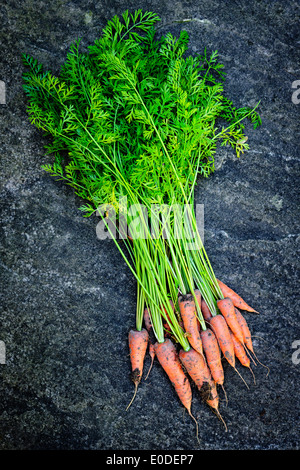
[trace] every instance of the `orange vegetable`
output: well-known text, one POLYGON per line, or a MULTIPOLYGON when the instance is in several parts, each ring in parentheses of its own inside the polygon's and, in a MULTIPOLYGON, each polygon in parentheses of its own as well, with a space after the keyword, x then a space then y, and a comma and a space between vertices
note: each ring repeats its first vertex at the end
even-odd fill
POLYGON ((149 335, 149 354, 151 359, 151 363, 149 369, 145 378, 146 381, 152 368, 155 356, 154 343, 154 335, 150 318, 149 312, 147 308, 145 308, 144 311, 144 319, 145 325, 149 335))
MULTIPOLYGON (((165 330, 165 337, 171 337, 171 335, 172 331, 170 326, 167 320, 163 319, 163 326, 165 330)), ((163 307, 165 314, 168 320, 170 321, 169 315, 168 314, 165 308, 166 307, 163 307)), ((169 302, 171 306, 171 307, 174 311, 174 305, 171 299, 170 298, 169 302)))
MULTIPOLYGON (((269 368, 265 365, 260 362, 256 355, 254 351, 252 342, 251 333, 246 320, 239 310, 235 307, 235 312, 238 320, 243 332, 244 341, 244 345, 247 350, 248 348, 248 354, 250 355, 249 351, 253 354, 256 359, 262 366, 267 368, 269 372, 269 368)), ((255 363, 253 359, 252 357, 252 361, 255 363)))
POLYGON ((201 309, 203 316, 205 320, 205 321, 209 322, 212 317, 212 315, 204 299, 202 299, 201 302, 201 309))
POLYGON ((167 337, 164 342, 160 343, 156 342, 154 346, 155 352, 158 360, 168 376, 171 382, 174 387, 181 402, 190 414, 191 410, 192 392, 190 384, 181 366, 175 346, 172 341, 167 337))
POLYGON ((239 310, 236 307, 235 310, 236 316, 242 330, 243 334, 244 343, 247 348, 253 353, 254 353, 251 335, 251 333, 246 320, 239 310))
POLYGON ((210 370, 212 376, 216 383, 223 386, 224 380, 224 374, 223 367, 221 361, 221 354, 217 339, 214 333, 210 328, 200 333, 204 352, 206 357, 207 363, 210 370))
POLYGON ((250 306, 235 292, 221 281, 219 280, 218 279, 218 283, 222 292, 224 296, 225 297, 229 297, 232 301, 235 307, 240 308, 238 309, 244 310, 255 313, 259 313, 250 306))
POLYGON ((230 331, 225 319, 221 314, 216 314, 218 315, 214 315, 210 321, 210 325, 218 341, 220 348, 223 353, 225 357, 232 367, 235 367, 235 361, 234 348, 230 333, 230 331))
POLYGON ((152 326, 150 318, 150 316, 149 312, 147 308, 145 308, 144 311, 144 318, 145 326, 148 332, 152 330, 152 326))
POLYGON ((182 295, 178 296, 178 301, 181 317, 183 322, 184 328, 186 332, 188 341, 195 350, 201 354, 203 354, 202 344, 198 324, 199 323, 196 314, 196 309, 193 296, 189 294, 184 296, 182 295))
POLYGON ((130 356, 132 370, 131 377, 134 383, 135 387, 135 391, 132 399, 127 408, 128 409, 135 397, 139 383, 140 383, 143 371, 144 360, 149 338, 149 335, 146 329, 143 329, 139 331, 134 329, 130 330, 128 338, 129 342, 130 356))
POLYGON ((197 300, 199 306, 201 309, 201 297, 202 299, 201 293, 199 289, 194 289, 195 296, 197 300))
POLYGON ((149 346, 149 354, 151 359, 151 363, 149 369, 145 378, 146 381, 152 368, 155 357, 155 352, 154 343, 153 345, 150 341, 149 346))

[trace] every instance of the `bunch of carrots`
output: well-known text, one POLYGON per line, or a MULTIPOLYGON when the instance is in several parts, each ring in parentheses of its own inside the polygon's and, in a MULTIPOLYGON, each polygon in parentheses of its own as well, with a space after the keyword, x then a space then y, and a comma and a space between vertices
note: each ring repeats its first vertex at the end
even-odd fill
POLYGON ((198 175, 206 177, 214 170, 214 156, 218 143, 231 146, 238 156, 249 148, 242 121, 248 118, 255 128, 262 122, 254 108, 235 108, 230 100, 224 96, 222 64, 217 62, 217 51, 197 57, 184 56, 188 46, 188 33, 182 30, 178 39, 168 33, 156 41, 154 26, 160 19, 155 13, 138 10, 130 15, 127 10, 120 18, 116 16, 108 22, 101 37, 84 52, 79 52, 79 41, 72 45, 58 77, 47 71, 33 58, 24 54, 24 89, 28 99, 28 113, 31 122, 52 139, 46 150, 54 156, 54 163, 42 166, 48 173, 72 186, 85 203, 80 209, 88 216, 97 212, 137 282, 136 326, 128 333, 134 393, 128 407, 132 404, 143 375, 145 355, 148 347, 153 362, 155 357, 163 367, 188 413, 194 419, 191 411, 192 391, 188 376, 196 385, 205 401, 220 418, 218 387, 224 387, 223 357, 236 371, 235 360, 251 370, 250 359, 255 356, 247 323, 241 311, 256 312, 234 292, 216 278, 199 233, 194 208, 194 191, 198 175), (122 223, 132 228, 132 213, 126 209, 141 207, 139 229, 121 237, 122 244, 116 239, 123 231, 122 223), (118 218, 109 218, 110 210, 118 208, 118 218), (216 128, 217 120, 225 121, 228 127, 216 128), (116 202, 126 199, 124 207, 116 202), (161 209, 157 212, 152 208, 156 205, 161 209))

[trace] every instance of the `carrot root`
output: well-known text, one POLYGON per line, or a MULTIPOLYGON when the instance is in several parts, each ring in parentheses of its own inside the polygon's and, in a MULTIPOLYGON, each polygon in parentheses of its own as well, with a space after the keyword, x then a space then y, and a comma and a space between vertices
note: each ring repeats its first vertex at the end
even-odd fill
POLYGON ((256 382, 255 375, 250 365, 249 368, 249 369, 252 374, 254 383, 255 386, 256 384, 256 382))
POLYGON ((217 280, 218 283, 222 293, 225 297, 229 297, 232 301, 235 307, 242 309, 240 310, 245 310, 254 313, 259 313, 250 306, 235 292, 220 280, 217 280))
POLYGON ((160 343, 156 342, 154 346, 156 357, 168 376, 171 382, 174 387, 181 402, 190 414, 191 411, 192 393, 191 387, 187 377, 184 372, 181 366, 175 346, 172 341, 167 337, 164 342, 160 343))
POLYGON ((232 332, 231 335, 234 346, 234 349, 235 355, 239 360, 241 364, 245 367, 249 368, 250 366, 250 360, 243 346, 243 345, 236 337, 232 332))
POLYGON ((218 313, 217 315, 213 316, 209 323, 218 341, 220 348, 226 359, 232 367, 235 367, 235 359, 234 348, 231 337, 229 328, 224 317, 218 313))

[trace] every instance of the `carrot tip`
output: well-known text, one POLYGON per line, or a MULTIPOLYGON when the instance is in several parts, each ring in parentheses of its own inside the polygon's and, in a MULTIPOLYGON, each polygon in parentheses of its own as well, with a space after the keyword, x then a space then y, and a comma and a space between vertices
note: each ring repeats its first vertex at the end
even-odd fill
POLYGON ((222 389, 225 397, 226 405, 227 407, 228 403, 228 399, 226 391, 222 383, 221 387, 222 385, 222 389))
POLYGON ((135 390, 132 398, 126 409, 127 412, 129 408, 133 402, 135 398, 137 392, 138 386, 138 382, 136 382, 135 385, 135 390))

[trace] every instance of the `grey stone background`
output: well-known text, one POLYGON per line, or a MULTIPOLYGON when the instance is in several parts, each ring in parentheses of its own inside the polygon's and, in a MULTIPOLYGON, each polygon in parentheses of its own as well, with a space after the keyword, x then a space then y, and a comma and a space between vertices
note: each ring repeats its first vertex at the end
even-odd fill
MULTIPOLYGON (((299 365, 292 357, 298 358, 294 342, 300 340, 298 291, 299 229, 299 105, 292 102, 292 83, 300 78, 299 47, 299 3, 295 1, 168 1, 134 2, 130 0, 100 1, 85 0, 61 1, 8 0, 0 4, 0 78, 6 86, 5 104, 0 104, 1 164, 0 178, 1 192, 1 269, 0 339, 6 345, 5 364, 0 364, 0 450, 110 449, 125 450, 237 450, 299 449, 299 365), (266 368, 258 364, 254 369, 256 386, 249 371, 238 368, 250 386, 248 390, 237 374, 225 364, 225 386, 229 401, 227 407, 222 392, 220 410, 228 426, 226 434, 222 424, 202 402, 195 391, 192 410, 199 422, 200 446, 196 441, 194 423, 184 411, 157 361, 147 381, 142 382, 136 399, 129 411, 125 411, 133 393, 128 353, 127 332, 134 325, 136 294, 135 282, 112 241, 98 241, 95 230, 97 218, 84 219, 78 209, 80 202, 69 188, 49 177, 40 167, 47 159, 44 154, 44 137, 28 122, 22 84, 21 52, 29 53, 57 73, 71 43, 81 36, 83 48, 91 43, 114 14, 120 14, 126 9, 142 8, 157 12, 161 18, 159 33, 170 31, 177 36, 183 27, 190 35, 190 54, 217 49, 227 72, 226 93, 238 106, 253 106, 261 99, 260 111, 263 124, 256 132, 247 125, 250 150, 238 160, 229 148, 222 148, 216 155, 216 174, 197 185, 196 200, 205 206, 205 240, 206 248, 217 276, 236 290, 259 311, 259 315, 246 315, 254 337, 254 344, 259 360, 271 369, 268 377, 266 368)), ((147 356, 145 369, 151 364, 147 356)))

